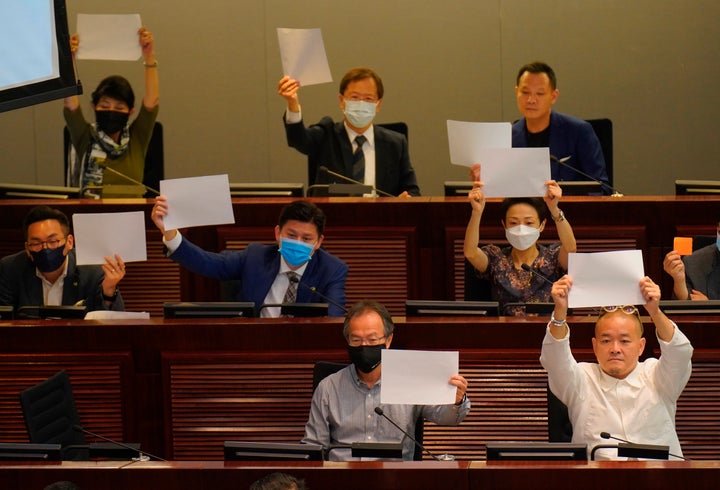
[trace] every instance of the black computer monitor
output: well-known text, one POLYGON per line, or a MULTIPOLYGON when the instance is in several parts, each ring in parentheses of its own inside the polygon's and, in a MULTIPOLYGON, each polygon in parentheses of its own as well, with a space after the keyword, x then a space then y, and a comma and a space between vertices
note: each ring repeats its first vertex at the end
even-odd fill
POLYGON ((167 302, 163 304, 164 318, 251 318, 256 316, 255 307, 254 302, 167 302))
POLYGON ((444 195, 447 197, 454 197, 467 196, 472 189, 473 183, 469 181, 444 181, 444 195))
POLYGON ((0 198, 5 199, 65 199, 78 198, 80 194, 80 187, 75 187, 56 186, 44 185, 23 184, 7 183, 0 183, 0 198))
POLYGON ((61 461, 61 444, 13 443, 0 443, 0 460, 20 461, 24 460, 39 461, 61 461))
POLYGON ((666 315, 670 317, 678 315, 720 315, 720 300, 661 300, 659 303, 660 308, 666 315))
POLYGON ((488 442, 486 445, 486 457, 488 461, 511 460, 570 460, 587 461, 587 445, 575 443, 524 442, 488 442))
MULTIPOLYGON (((529 303, 521 302, 514 302, 510 303, 506 303, 503 308, 503 314, 507 315, 511 308, 516 307, 525 307, 525 313, 529 315, 550 316, 554 309, 554 303, 542 302, 533 302, 529 303)), ((573 313, 568 312, 568 316, 573 313)))
POLYGON ((453 301, 431 300, 406 300, 406 317, 417 316, 499 316, 499 303, 492 301, 453 301))
POLYGON ((83 319, 87 313, 87 306, 73 306, 51 305, 42 305, 40 306, 24 306, 17 309, 16 319, 83 319))
POLYGON ((229 183, 231 197, 304 197, 304 184, 300 183, 229 183))
POLYGON ((293 443, 257 442, 233 441, 224 441, 224 457, 225 461, 322 461, 324 458, 323 446, 315 444, 293 443))
POLYGON ((675 180, 675 194, 678 195, 720 195, 720 181, 712 180, 675 180))
POLYGON ((0 306, 0 319, 5 320, 12 320, 14 317, 14 308, 11 306, 0 306))
POLYGON ((602 194, 603 190, 602 184, 598 181, 559 181, 558 183, 563 191, 563 195, 583 195, 602 194))

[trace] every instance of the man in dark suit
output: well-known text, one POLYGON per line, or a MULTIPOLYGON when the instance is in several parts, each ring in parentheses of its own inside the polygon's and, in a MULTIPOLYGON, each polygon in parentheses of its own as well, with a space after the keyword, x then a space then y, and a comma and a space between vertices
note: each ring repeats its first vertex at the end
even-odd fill
POLYGON ((124 304, 117 285, 125 274, 125 264, 117 254, 114 258, 106 257, 106 263, 101 266, 76 265, 73 237, 67 216, 59 210, 44 206, 39 206, 32 209, 24 220, 23 227, 25 250, 3 258, 0 262, 0 305, 11 306, 17 311, 20 307, 50 305, 74 305, 82 302, 90 311, 99 310, 124 311, 124 304))
MULTIPOLYGON (((590 180, 567 166, 572 166, 596 180, 609 184, 605 161, 599 141, 591 125, 583 120, 553 111, 552 107, 558 98, 559 93, 555 74, 551 67, 542 62, 532 62, 521 67, 517 75, 515 91, 518 108, 523 117, 512 125, 512 147, 549 147, 551 155, 559 159, 570 157, 565 166, 552 161, 551 170, 552 179, 558 181, 585 181, 590 180)), ((609 194, 610 187, 603 186, 602 193, 609 194)))
MULTIPOLYGON (((253 243, 241 251, 208 252, 191 243, 176 230, 165 230, 164 219, 168 212, 167 199, 163 196, 158 196, 152 212, 153 221, 161 232, 170 258, 195 273, 218 280, 241 280, 237 301, 252 301, 258 309, 264 304, 329 302, 329 316, 344 316, 345 288, 348 267, 343 261, 320 248, 324 238, 325 214, 315 205, 306 201, 295 201, 285 206, 281 212, 274 234, 279 245, 268 245, 253 243)), ((280 307, 265 307, 260 312, 263 317, 280 317, 280 307)))
POLYGON ((323 183, 346 183, 320 170, 323 166, 334 172, 396 196, 416 196, 420 195, 414 170, 410 162, 407 139, 404 135, 373 124, 374 119, 382 104, 384 90, 382 81, 378 74, 369 68, 354 68, 345 75, 340 83, 339 102, 345 120, 336 123, 329 117, 322 118, 319 123, 306 127, 303 121, 298 95, 300 83, 285 75, 278 84, 278 93, 287 100, 287 110, 284 117, 288 145, 309 156, 310 172, 310 184, 323 183))

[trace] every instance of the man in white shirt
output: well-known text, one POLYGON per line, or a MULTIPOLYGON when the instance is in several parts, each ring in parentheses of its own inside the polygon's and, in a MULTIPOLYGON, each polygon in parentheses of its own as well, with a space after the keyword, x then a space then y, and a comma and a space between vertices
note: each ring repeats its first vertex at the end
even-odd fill
MULTIPOLYGON (((691 360, 693 349, 688 339, 659 308, 660 288, 647 276, 640 281, 640 288, 646 301, 645 308, 654 324, 661 351, 660 359, 650 358, 642 362, 637 362, 645 347, 642 324, 638 310, 633 305, 605 307, 597 321, 592 344, 598 363, 577 363, 572 355, 569 343, 569 327, 566 321, 568 305, 568 294, 572 285, 571 277, 566 275, 553 284, 551 293, 556 305, 543 342, 540 361, 548 373, 550 389, 566 405, 573 428, 573 442, 587 444, 589 453, 595 445, 606 443, 600 436, 601 431, 635 443, 667 445, 672 455, 683 455, 675 428, 676 403, 691 374, 691 360)), ((595 459, 618 459, 616 449, 601 449, 596 452, 595 459)))

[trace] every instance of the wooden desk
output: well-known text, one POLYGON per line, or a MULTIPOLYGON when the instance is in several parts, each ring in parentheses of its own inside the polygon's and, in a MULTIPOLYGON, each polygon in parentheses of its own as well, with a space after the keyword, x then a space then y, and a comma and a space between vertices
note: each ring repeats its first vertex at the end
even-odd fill
MULTIPOLYGON (((313 364, 319 360, 348 361, 340 319, 152 320, 146 321, 29 321, 0 323, 0 442, 24 442, 26 435, 17 393, 63 368, 70 373, 83 425, 89 430, 117 440, 142 443, 143 449, 172 460, 221 459, 223 440, 298 441, 302 436, 310 405, 313 364)), ((546 375, 538 360, 545 324, 543 318, 397 318, 393 348, 460 351, 460 371, 469 381, 473 409, 459 427, 442 427, 426 424, 425 442, 433 453, 452 453, 461 460, 484 459, 486 442, 502 440, 542 441, 547 439, 546 375)), ((678 404, 677 427, 685 455, 698 459, 720 458, 720 397, 720 318, 678 318, 678 324, 694 344, 693 375, 678 404)), ((573 350, 578 360, 593 360, 591 342, 593 319, 572 319, 573 350)), ((647 353, 658 352, 653 330, 646 321, 647 353)))
MULTIPOLYGON (((324 247, 347 262, 350 268, 347 284, 348 304, 369 296, 384 303, 394 315, 403 315, 405 299, 463 299, 464 293, 462 243, 471 208, 465 198, 422 197, 409 199, 312 198, 325 212, 328 218, 324 247)), ((672 247, 673 237, 715 233, 715 223, 720 205, 720 197, 692 196, 629 196, 620 198, 606 197, 566 197, 560 205, 574 229, 580 252, 625 249, 643 249, 646 273, 662 286, 665 297, 670 297, 672 281, 662 270, 662 258, 672 247)), ((148 253, 148 262, 130 264, 121 288, 129 311, 150 311, 153 316, 162 316, 162 302, 185 300, 209 301, 218 300, 220 294, 219 283, 188 273, 163 256, 160 235, 150 220, 151 201, 137 200, 57 200, 49 203, 70 215, 75 213, 144 211, 146 216, 148 253)), ((187 234, 191 240, 207 250, 238 249, 253 241, 274 243, 273 229, 281 209, 291 199, 247 198, 233 200, 236 225, 229 226, 193 228, 187 234)), ((21 200, 0 201, 3 211, 0 215, 0 257, 22 249, 21 225, 24 217, 32 206, 49 201, 21 200)), ((483 243, 505 242, 500 213, 500 199, 490 199, 484 212, 481 238, 483 243)), ((540 239, 556 241, 555 225, 550 221, 540 239)))
POLYGON ((427 462, 384 463, 380 462, 350 463, 225 463, 218 461, 122 463, 71 463, 45 464, 0 462, 0 482, 4 488, 21 489, 40 489, 52 482, 60 480, 71 480, 84 489, 124 490, 133 489, 173 490, 178 489, 207 490, 235 490, 248 488, 252 482, 272 472, 281 471, 303 479, 311 490, 365 490, 369 488, 380 490, 406 490, 525 489, 529 487, 540 490, 587 489, 671 489, 715 490, 720 476, 720 461, 660 462, 545 462, 427 462))

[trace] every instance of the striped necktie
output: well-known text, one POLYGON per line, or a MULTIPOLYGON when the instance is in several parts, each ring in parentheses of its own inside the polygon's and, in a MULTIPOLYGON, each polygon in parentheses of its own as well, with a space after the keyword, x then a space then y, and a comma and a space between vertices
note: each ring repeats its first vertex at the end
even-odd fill
POLYGON ((289 271, 285 273, 288 276, 289 284, 284 296, 283 301, 284 304, 296 303, 297 295, 297 290, 298 282, 293 279, 299 279, 299 275, 293 271, 289 271))
POLYGON ((353 155, 353 166, 352 170, 353 174, 352 176, 354 180, 364 183, 365 169, 365 158, 364 153, 362 148, 363 144, 367 141, 366 137, 362 135, 358 135, 354 140, 357 146, 357 147, 353 155))

